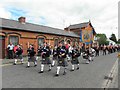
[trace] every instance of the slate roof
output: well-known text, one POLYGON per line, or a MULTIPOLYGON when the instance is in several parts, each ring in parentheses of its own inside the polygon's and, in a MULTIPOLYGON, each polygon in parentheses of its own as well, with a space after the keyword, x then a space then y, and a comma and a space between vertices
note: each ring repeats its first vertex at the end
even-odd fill
POLYGON ((90 22, 86 22, 84 23, 74 24, 69 26, 68 28, 71 29, 79 28, 86 27, 89 23, 90 22))
POLYGON ((27 31, 34 32, 43 33, 52 34, 66 36, 74 37, 78 37, 80 36, 74 33, 75 32, 70 32, 60 29, 50 27, 46 26, 40 25, 29 23, 25 22, 27 23, 23 24, 18 21, 8 19, 0 18, 0 21, 2 21, 2 24, 0 24, 1 29, 2 28, 15 29, 16 30, 27 31))
POLYGON ((70 25, 69 27, 66 27, 70 30, 71 29, 76 29, 80 28, 85 27, 90 23, 90 27, 91 26, 93 30, 93 34, 95 35, 96 33, 94 28, 91 23, 92 22, 86 22, 82 23, 70 25))

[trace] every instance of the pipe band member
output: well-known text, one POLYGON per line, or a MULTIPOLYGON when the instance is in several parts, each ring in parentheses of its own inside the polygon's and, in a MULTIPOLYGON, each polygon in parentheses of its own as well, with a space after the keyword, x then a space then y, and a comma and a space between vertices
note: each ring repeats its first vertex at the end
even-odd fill
POLYGON ((30 62, 34 62, 34 67, 38 66, 37 65, 37 61, 35 56, 36 52, 34 50, 33 46, 31 44, 27 51, 28 53, 28 64, 26 68, 29 68, 30 66, 30 62))
POLYGON ((90 53, 89 60, 92 61, 94 60, 95 55, 96 51, 92 48, 90 48, 90 52, 88 53, 90 53))
POLYGON ((21 46, 19 45, 17 45, 17 47, 15 51, 15 58, 14 65, 16 65, 18 59, 20 59, 22 65, 23 63, 23 55, 22 57, 23 50, 21 46))
POLYGON ((41 54, 42 46, 39 46, 38 50, 37 51, 37 60, 40 60, 41 54))
POLYGON ((44 45, 42 49, 41 50, 41 58, 42 56, 41 65, 41 69, 39 73, 43 73, 44 71, 44 65, 47 65, 45 64, 49 65, 49 70, 47 71, 51 71, 51 62, 50 57, 51 51, 49 47, 48 45, 47 47, 47 43, 44 43, 44 45))
POLYGON ((55 46, 53 50, 53 56, 52 67, 55 66, 55 62, 58 58, 56 57, 58 56, 57 53, 57 46, 55 46))
POLYGON ((82 55, 84 57, 82 58, 86 60, 86 64, 89 64, 90 60, 89 62, 89 54, 90 56, 89 52, 89 48, 87 47, 85 51, 84 51, 82 55))
POLYGON ((68 66, 66 59, 65 61, 66 57, 66 52, 67 54, 65 46, 62 46, 62 43, 60 41, 59 46, 57 49, 58 59, 57 64, 58 62, 57 67, 57 71, 55 75, 55 76, 59 76, 60 68, 61 66, 64 67, 64 71, 63 75, 67 74, 66 73, 66 68, 67 70, 66 66, 68 66))
POLYGON ((74 46, 73 45, 72 56, 72 60, 71 61, 72 67, 71 71, 74 71, 75 70, 74 66, 77 65, 77 71, 79 68, 79 62, 78 58, 80 55, 80 53, 78 49, 74 46))

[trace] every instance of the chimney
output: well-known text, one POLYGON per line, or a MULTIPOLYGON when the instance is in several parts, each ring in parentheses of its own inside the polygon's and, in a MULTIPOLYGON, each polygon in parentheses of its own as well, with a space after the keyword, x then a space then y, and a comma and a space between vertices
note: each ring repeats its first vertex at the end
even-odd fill
POLYGON ((26 18, 24 17, 19 17, 18 20, 20 23, 25 24, 26 18))

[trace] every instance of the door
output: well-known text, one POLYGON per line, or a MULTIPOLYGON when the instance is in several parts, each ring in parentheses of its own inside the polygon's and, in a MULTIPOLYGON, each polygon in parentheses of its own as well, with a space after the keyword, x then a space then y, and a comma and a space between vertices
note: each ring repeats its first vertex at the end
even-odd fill
POLYGON ((4 36, 0 36, 0 49, 2 49, 0 52, 0 59, 1 59, 5 58, 5 37, 4 36))

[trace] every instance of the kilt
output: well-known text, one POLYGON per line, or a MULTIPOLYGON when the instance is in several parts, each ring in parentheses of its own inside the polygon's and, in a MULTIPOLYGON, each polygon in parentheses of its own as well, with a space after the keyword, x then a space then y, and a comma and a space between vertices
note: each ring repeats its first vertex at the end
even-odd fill
POLYGON ((24 56, 20 55, 15 54, 14 58, 17 59, 22 59, 23 57, 24 56))
POLYGON ((33 62, 37 61, 35 56, 31 57, 29 57, 28 60, 28 62, 33 62))
POLYGON ((90 57, 94 57, 94 54, 91 54, 90 57))
POLYGON ((83 59, 89 59, 89 55, 88 55, 85 53, 82 54, 83 59))
POLYGON ((79 64, 78 57, 74 58, 72 58, 71 63, 74 64, 79 64))
POLYGON ((53 60, 57 60, 58 59, 57 56, 53 56, 53 60))
POLYGON ((64 67, 68 66, 68 64, 66 60, 64 59, 66 58, 58 58, 58 66, 63 66, 64 67))
POLYGON ((51 61, 49 57, 45 57, 47 58, 42 58, 41 63, 42 64, 51 64, 51 61))

